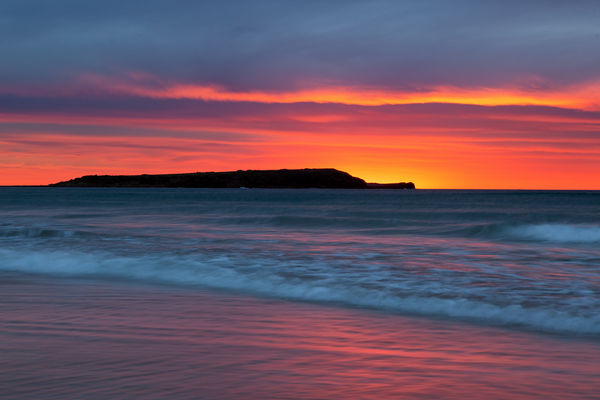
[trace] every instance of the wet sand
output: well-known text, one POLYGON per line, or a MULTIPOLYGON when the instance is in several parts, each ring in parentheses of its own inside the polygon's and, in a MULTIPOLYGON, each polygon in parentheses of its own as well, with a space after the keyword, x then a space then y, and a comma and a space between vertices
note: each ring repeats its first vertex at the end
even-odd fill
POLYGON ((600 391, 600 343, 591 339, 577 339, 472 325, 454 321, 434 320, 381 313, 366 309, 355 309, 244 296, 211 291, 27 276, 5 274, 0 281, 0 373, 3 399, 137 398, 152 399, 259 399, 400 398, 455 399, 598 398, 600 391))

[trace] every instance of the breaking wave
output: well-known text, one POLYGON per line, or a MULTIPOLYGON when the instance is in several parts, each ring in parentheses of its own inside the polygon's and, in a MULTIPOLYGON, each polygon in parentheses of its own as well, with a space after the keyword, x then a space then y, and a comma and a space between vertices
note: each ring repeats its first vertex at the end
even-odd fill
POLYGON ((596 226, 561 224, 524 224, 496 223, 471 226, 450 232, 457 236, 464 236, 470 238, 489 240, 530 241, 575 244, 587 244, 600 243, 600 227, 596 226))
POLYGON ((530 240, 536 240, 563 243, 593 243, 600 242, 600 227, 592 226, 571 225, 557 224, 539 224, 537 225, 527 225, 510 228, 506 228, 507 233, 514 238, 530 240))
POLYGON ((520 327, 531 330, 559 333, 582 334, 600 334, 600 316, 594 313, 580 314, 554 308, 552 304, 530 308, 520 304, 494 304, 491 300, 467 298, 466 293, 462 298, 460 293, 436 295, 434 291, 409 294, 405 296, 398 290, 392 290, 388 287, 371 287, 363 285, 353 285, 332 276, 328 279, 306 279, 302 277, 268 272, 270 260, 246 260, 245 269, 240 267, 241 260, 234 257, 221 256, 203 259, 183 256, 145 257, 121 257, 106 253, 89 253, 61 251, 40 251, 23 253, 11 250, 0 250, 0 270, 7 271, 69 277, 111 279, 173 285, 197 286, 233 290, 286 299, 373 308, 388 311, 428 316, 450 317, 497 325, 520 327))

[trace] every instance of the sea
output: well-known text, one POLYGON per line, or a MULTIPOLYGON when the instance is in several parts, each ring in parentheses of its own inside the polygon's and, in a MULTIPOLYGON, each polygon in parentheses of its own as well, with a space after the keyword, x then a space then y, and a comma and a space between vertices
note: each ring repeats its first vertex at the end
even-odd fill
POLYGON ((0 187, 0 399, 192 399, 600 399, 600 191, 235 189, 0 187))

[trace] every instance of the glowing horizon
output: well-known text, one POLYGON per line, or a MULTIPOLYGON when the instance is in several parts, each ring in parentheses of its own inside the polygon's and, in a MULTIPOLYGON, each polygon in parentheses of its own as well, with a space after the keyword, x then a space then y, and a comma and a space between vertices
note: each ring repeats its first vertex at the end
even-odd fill
POLYGON ((503 107, 470 107, 470 116, 462 105, 447 105, 463 109, 463 115, 457 115, 451 110, 442 112, 433 105, 410 106, 411 110, 398 116, 398 112, 407 106, 395 106, 391 111, 372 106, 360 107, 361 115, 354 108, 336 107, 335 112, 314 115, 296 112, 293 103, 288 109, 296 114, 278 113, 277 118, 267 111, 264 115, 217 117, 178 117, 156 114, 150 119, 145 112, 117 117, 102 117, 91 115, 60 115, 54 112, 51 117, 14 115, 0 119, 3 123, 28 130, 28 139, 24 141, 18 133, 2 136, 5 147, 16 145, 30 149, 28 158, 23 152, 17 157, 4 155, 4 171, 30 169, 29 175, 4 174, 4 184, 46 184, 90 174, 178 173, 251 169, 336 168, 371 182, 413 181, 420 188, 588 189, 598 171, 590 167, 587 174, 580 174, 581 164, 596 165, 599 146, 595 136, 600 126, 599 114, 567 110, 565 115, 551 115, 555 108, 545 109, 545 113, 518 114, 523 107, 512 108, 508 114, 503 107), (504 129, 503 137, 481 137, 482 132, 499 129, 504 129), (92 126, 101 134, 80 136, 79 131, 90 131, 92 126), (564 138, 562 132, 580 131, 579 137, 564 138), (55 148, 63 155, 58 164, 50 166, 58 157, 43 154, 56 154, 55 148), (506 152, 511 153, 513 168, 506 168, 506 152), (554 170, 550 180, 545 172, 550 166, 554 170), (285 132, 270 126, 285 124, 285 132), (529 132, 526 138, 520 133, 524 126, 529 132), (486 184, 473 184, 475 177, 486 184), (545 131, 555 130, 555 138, 545 131), (541 142, 539 134, 547 136, 541 142), (535 180, 538 185, 526 184, 535 180), (529 164, 538 165, 535 170, 529 164))

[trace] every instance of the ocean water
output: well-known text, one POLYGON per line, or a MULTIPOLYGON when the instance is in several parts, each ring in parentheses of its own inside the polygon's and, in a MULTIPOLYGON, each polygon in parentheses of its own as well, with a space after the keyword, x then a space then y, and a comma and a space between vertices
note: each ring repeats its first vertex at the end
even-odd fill
POLYGON ((600 191, 343 190, 38 188, 0 188, 0 378, 0 388, 7 398, 311 398, 600 398, 600 191))

